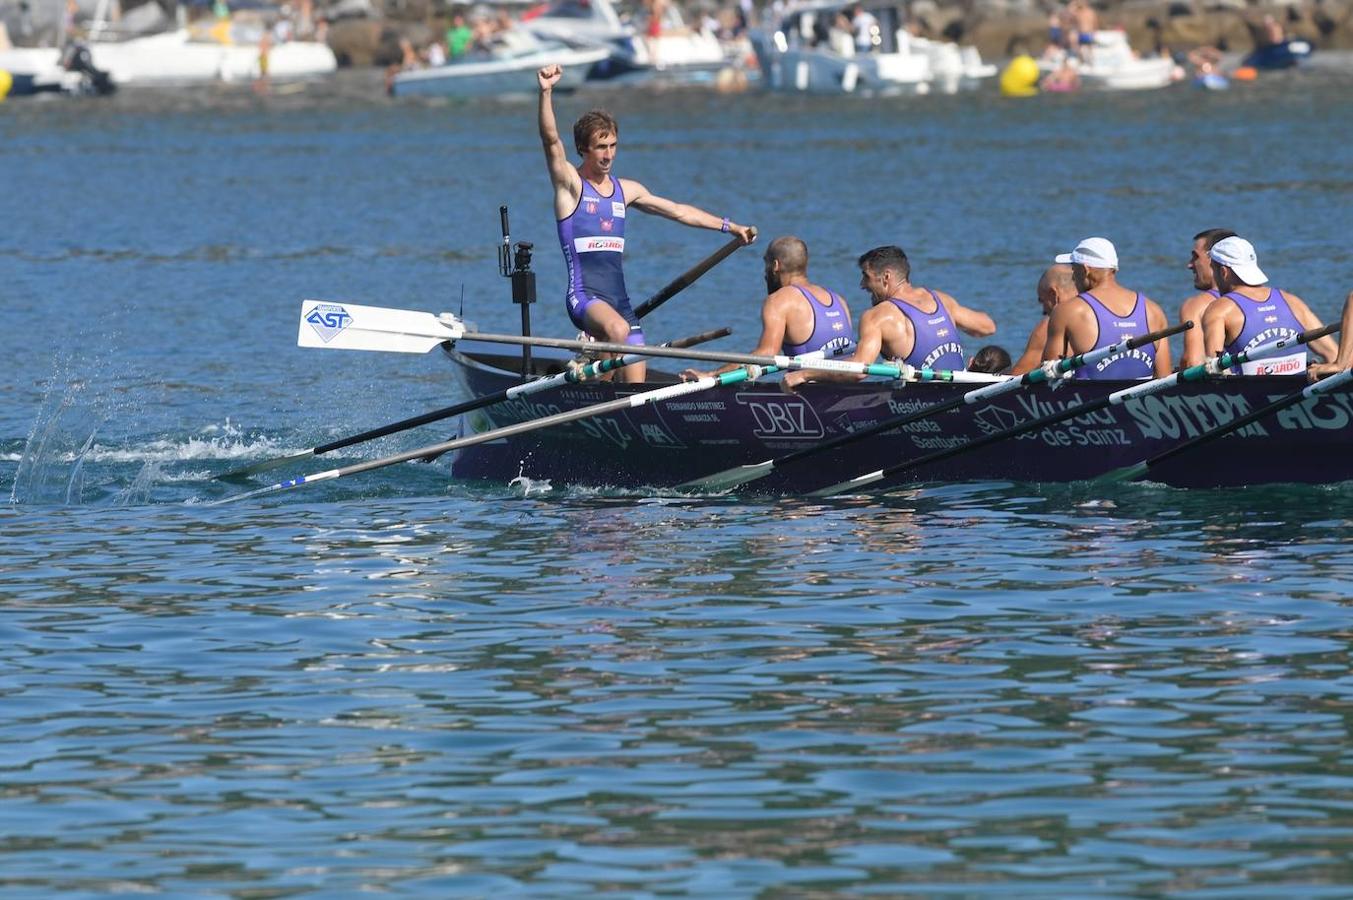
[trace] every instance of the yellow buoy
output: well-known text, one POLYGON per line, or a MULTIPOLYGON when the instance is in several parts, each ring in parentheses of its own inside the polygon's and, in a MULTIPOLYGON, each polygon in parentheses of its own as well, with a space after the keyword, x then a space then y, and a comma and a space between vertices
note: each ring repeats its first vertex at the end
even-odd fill
POLYGON ((1037 63, 1031 56, 1024 54, 1013 58, 1000 75, 1000 88, 1002 95, 1014 97, 1032 96, 1038 93, 1039 70, 1037 63))
POLYGON ((11 74, 6 70, 0 69, 0 102, 4 101, 12 87, 13 80, 11 74))

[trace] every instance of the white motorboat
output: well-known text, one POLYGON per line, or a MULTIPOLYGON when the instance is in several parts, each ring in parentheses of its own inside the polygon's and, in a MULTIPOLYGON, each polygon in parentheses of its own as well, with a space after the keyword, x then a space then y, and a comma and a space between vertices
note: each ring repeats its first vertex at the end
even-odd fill
POLYGON ((53 62, 48 50, 19 49, 0 52, 0 72, 5 73, 0 82, 7 86, 0 90, 0 101, 6 96, 21 96, 35 94, 56 94, 90 96, 112 94, 116 87, 107 74, 97 69, 93 64, 88 50, 82 44, 71 44, 62 50, 53 62))
MULTIPOLYGON (((262 74, 265 51, 268 76, 281 80, 323 76, 337 70, 336 58, 326 44, 308 41, 264 42, 260 28, 220 30, 213 34, 196 34, 184 26, 167 31, 121 37, 107 28, 93 28, 87 46, 94 67, 106 73, 118 86, 197 83, 253 80, 262 74)), ((60 66, 61 51, 56 48, 25 48, 0 52, 0 68, 26 72, 50 71, 60 66)))
POLYGON ((666 5, 660 27, 655 35, 647 27, 637 31, 633 24, 623 20, 609 0, 555 0, 547 8, 524 18, 521 25, 540 37, 573 45, 601 45, 611 48, 610 56, 594 66, 588 77, 594 80, 622 79, 630 81, 656 78, 671 82, 707 80, 728 64, 728 56, 718 37, 709 32, 687 27, 675 3, 666 5))
POLYGON ((1163 88, 1178 79, 1174 61, 1167 57, 1141 57, 1132 50, 1124 32, 1115 30, 1099 30, 1094 33, 1094 42, 1088 46, 1084 59, 1075 53, 1063 50, 1044 56, 1038 65, 1044 73, 1052 73, 1067 64, 1076 71, 1081 88, 1095 90, 1139 90, 1163 88))
POLYGON ((563 67, 563 75, 555 90, 566 90, 578 87, 585 79, 590 68, 611 54, 610 48, 601 46, 571 47, 556 41, 543 40, 522 28, 515 27, 494 35, 488 48, 473 51, 440 65, 406 70, 398 73, 391 82, 390 91, 393 96, 421 95, 479 97, 534 93, 537 89, 535 73, 542 66, 557 63, 563 67))
POLYGON ((794 8, 770 28, 753 31, 752 40, 767 86, 776 91, 820 93, 929 93, 931 89, 946 92, 973 87, 996 74, 996 67, 983 64, 976 49, 914 36, 904 27, 905 16, 896 5, 862 5, 862 19, 844 21, 845 6, 838 2, 820 2, 794 8))

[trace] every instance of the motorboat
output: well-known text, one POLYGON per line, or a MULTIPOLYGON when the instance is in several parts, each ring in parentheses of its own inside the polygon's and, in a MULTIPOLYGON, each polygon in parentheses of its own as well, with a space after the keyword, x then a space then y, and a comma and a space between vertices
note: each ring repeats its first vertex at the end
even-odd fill
MULTIPOLYGON (((304 40, 273 41, 271 33, 259 23, 223 21, 205 30, 183 25, 150 33, 127 33, 96 18, 89 30, 87 46, 92 67, 105 73, 119 86, 163 85, 254 80, 266 71, 270 78, 285 80, 324 76, 336 70, 338 62, 327 44, 304 40)), ((25 48, 0 52, 0 68, 26 72, 52 71, 60 66, 61 50, 57 48, 25 48)))
POLYGON ((1068 66, 1076 72, 1080 88, 1092 90, 1139 90, 1163 88, 1178 79, 1177 66, 1171 58, 1164 56, 1142 57, 1133 51, 1124 32, 1117 30, 1100 30, 1095 32, 1093 42, 1086 46, 1085 56, 1063 49, 1045 55, 1039 63, 1040 68, 1046 75, 1068 66))
POLYGON ((611 53, 588 72, 589 79, 599 81, 619 80, 630 81, 656 79, 669 82, 706 81, 728 64, 729 55, 716 35, 709 31, 688 27, 675 3, 665 5, 659 28, 637 27, 622 18, 610 0, 555 0, 542 10, 524 15, 522 25, 539 37, 572 45, 601 45, 611 48, 611 53))
POLYGON ((611 55, 611 48, 603 46, 570 46, 558 41, 542 39, 521 27, 515 27, 493 34, 486 46, 452 59, 441 65, 407 69, 396 74, 389 85, 392 96, 438 96, 483 97, 534 93, 536 89, 535 71, 544 66, 557 63, 563 67, 563 75, 555 90, 575 89, 582 84, 591 68, 611 55))
POLYGON ((53 62, 48 51, 31 49, 11 50, 0 53, 0 101, 7 97, 40 94, 58 94, 76 96, 101 96, 114 93, 115 86, 108 74, 94 66, 88 49, 83 44, 71 43, 61 50, 57 59, 53 62))
POLYGON ((976 48, 927 39, 913 34, 906 28, 904 11, 896 5, 862 5, 858 21, 846 21, 841 3, 821 2, 793 8, 777 24, 752 32, 752 42, 767 86, 775 91, 821 93, 929 93, 932 89, 947 92, 973 87, 996 74, 996 67, 983 64, 976 48))

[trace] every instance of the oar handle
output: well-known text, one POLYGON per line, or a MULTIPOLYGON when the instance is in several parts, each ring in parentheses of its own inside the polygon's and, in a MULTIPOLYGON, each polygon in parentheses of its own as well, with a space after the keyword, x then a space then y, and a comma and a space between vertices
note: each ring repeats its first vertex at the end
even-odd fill
POLYGON ((1128 349, 1135 349, 1195 328, 1195 324, 1191 319, 1179 324, 1129 340, 1128 349))
MULTIPOLYGON (((693 283, 710 269, 726 258, 743 245, 742 237, 734 237, 704 260, 675 279, 637 307, 634 311, 637 317, 642 318, 693 283)), ((754 238, 757 230, 753 227, 751 231, 754 238)))

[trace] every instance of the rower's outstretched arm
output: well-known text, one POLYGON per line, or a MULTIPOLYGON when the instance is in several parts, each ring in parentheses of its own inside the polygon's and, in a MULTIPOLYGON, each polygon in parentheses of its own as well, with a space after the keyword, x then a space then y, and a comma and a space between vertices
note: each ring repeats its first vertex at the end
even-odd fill
POLYGON ((628 204, 644 212, 658 215, 689 226, 727 232, 740 238, 744 245, 755 241, 756 231, 754 227, 736 223, 725 217, 716 216, 694 205, 678 203, 652 193, 640 183, 627 179, 620 179, 628 204))
POLYGON ((556 208, 563 201, 566 206, 569 199, 576 201, 581 192, 581 180, 575 168, 569 163, 566 151, 560 138, 552 103, 552 89, 562 76, 562 67, 556 64, 540 68, 537 73, 539 92, 538 115, 538 127, 547 166, 556 194, 556 208))
MULTIPOLYGON (((1319 329, 1323 327, 1323 322, 1315 315, 1301 298, 1295 295, 1284 291, 1285 296, 1293 313, 1305 330, 1319 329)), ((1313 341, 1309 345, 1310 349, 1321 357, 1323 361, 1330 362, 1335 361, 1339 354, 1339 346, 1331 336, 1325 336, 1313 341)), ((1345 325, 1348 320, 1345 315, 1345 325)))
POLYGON ((940 297, 947 307, 957 327, 973 337, 987 337, 993 335, 997 330, 995 322, 987 313, 964 306, 951 296, 941 292, 937 292, 940 297))

